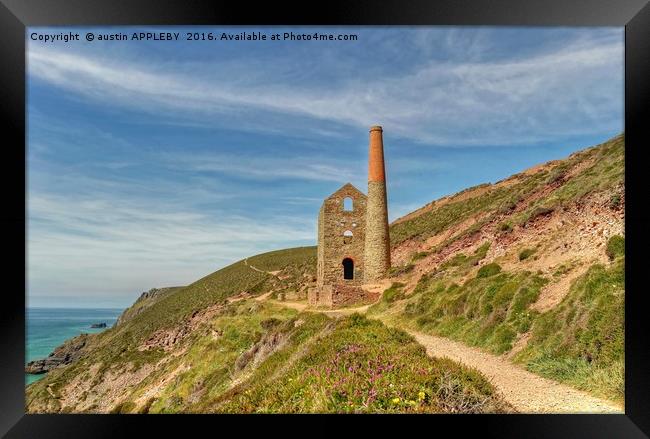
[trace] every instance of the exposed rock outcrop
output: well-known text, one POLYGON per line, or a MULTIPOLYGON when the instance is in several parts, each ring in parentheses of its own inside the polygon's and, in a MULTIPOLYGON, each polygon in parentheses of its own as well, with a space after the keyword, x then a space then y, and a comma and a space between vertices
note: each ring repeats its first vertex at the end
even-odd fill
POLYGON ((76 361, 83 355, 84 349, 88 343, 89 335, 84 333, 66 341, 55 349, 49 356, 43 359, 35 360, 28 363, 25 368, 25 373, 36 374, 45 373, 55 368, 67 365, 76 361))

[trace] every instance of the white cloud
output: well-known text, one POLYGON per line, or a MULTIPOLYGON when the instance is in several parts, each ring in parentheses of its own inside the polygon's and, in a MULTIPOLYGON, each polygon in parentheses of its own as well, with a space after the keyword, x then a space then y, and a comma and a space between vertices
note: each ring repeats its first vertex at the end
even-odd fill
POLYGON ((219 113, 228 124, 237 119, 244 126, 273 131, 282 132, 285 128, 274 114, 290 115, 360 127, 381 123, 391 135, 402 136, 424 143, 443 145, 525 144, 584 134, 602 134, 622 129, 622 90, 623 38, 587 38, 576 40, 557 50, 497 61, 477 60, 477 55, 487 43, 474 38, 466 41, 450 33, 448 46, 463 46, 469 51, 465 60, 423 62, 415 69, 397 70, 388 77, 367 78, 360 76, 341 81, 325 91, 323 86, 295 85, 270 74, 243 81, 237 75, 250 61, 243 57, 239 66, 207 64, 203 68, 213 73, 213 80, 207 80, 205 74, 190 76, 183 66, 167 65, 165 70, 149 64, 78 53, 31 44, 29 48, 29 73, 35 77, 102 103, 134 107, 146 111, 190 112, 199 118, 219 113), (266 117, 274 118, 271 125, 266 117))
POLYGON ((28 201, 28 273, 30 293, 93 295, 142 291, 151 287, 187 284, 229 263, 264 250, 286 247, 288 243, 309 245, 314 241, 315 219, 285 216, 266 216, 263 222, 252 213, 251 217, 231 214, 202 213, 182 206, 162 206, 153 200, 115 196, 87 191, 80 195, 62 195, 40 191, 30 193, 28 201))
POLYGON ((365 176, 363 172, 365 163, 361 161, 350 164, 350 161, 337 160, 329 157, 296 156, 292 157, 275 157, 267 155, 238 155, 213 153, 215 154, 184 155, 176 154, 162 154, 158 156, 175 168, 193 172, 213 172, 221 174, 235 175, 239 178, 258 180, 291 179, 340 182, 364 180, 365 176))

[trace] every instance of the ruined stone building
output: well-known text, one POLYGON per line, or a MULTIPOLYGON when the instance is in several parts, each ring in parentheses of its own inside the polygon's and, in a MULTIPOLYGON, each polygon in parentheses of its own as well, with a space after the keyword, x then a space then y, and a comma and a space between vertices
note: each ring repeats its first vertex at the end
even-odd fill
POLYGON ((385 170, 382 131, 381 126, 372 126, 370 130, 368 179, 368 196, 348 182, 324 200, 319 213, 318 223, 317 286, 310 290, 308 296, 310 304, 333 307, 355 303, 368 299, 368 293, 360 285, 374 282, 386 276, 390 265, 390 249, 385 170))

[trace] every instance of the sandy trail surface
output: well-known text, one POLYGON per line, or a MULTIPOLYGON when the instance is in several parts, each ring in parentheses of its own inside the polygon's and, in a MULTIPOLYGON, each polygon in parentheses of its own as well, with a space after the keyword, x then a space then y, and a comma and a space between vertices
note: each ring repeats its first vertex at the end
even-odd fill
POLYGON ((609 401, 597 398, 566 385, 536 375, 503 358, 443 337, 439 337, 405 329, 409 333, 421 344, 426 348, 428 354, 433 357, 446 357, 479 370, 500 392, 506 401, 510 403, 519 413, 624 413, 623 407, 609 401))

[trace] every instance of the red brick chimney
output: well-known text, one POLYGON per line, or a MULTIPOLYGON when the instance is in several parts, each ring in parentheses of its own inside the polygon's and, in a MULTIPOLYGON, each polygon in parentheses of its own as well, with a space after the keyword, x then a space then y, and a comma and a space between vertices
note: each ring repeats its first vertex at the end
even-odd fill
POLYGON ((372 282, 385 277, 391 265, 390 256, 390 244, 388 223, 386 183, 383 144, 382 126, 374 126, 370 128, 368 182, 368 192, 366 212, 366 228, 364 258, 364 277, 366 282, 372 282))

